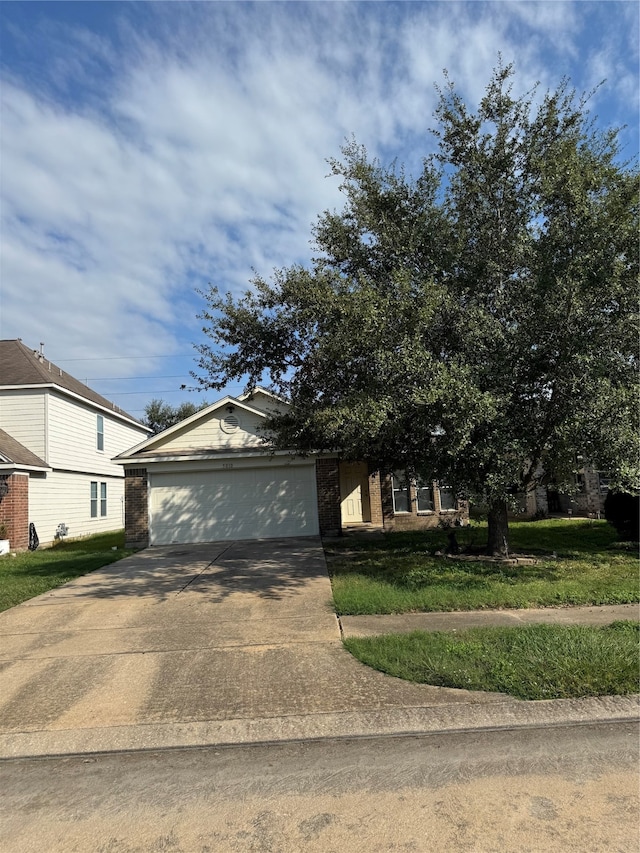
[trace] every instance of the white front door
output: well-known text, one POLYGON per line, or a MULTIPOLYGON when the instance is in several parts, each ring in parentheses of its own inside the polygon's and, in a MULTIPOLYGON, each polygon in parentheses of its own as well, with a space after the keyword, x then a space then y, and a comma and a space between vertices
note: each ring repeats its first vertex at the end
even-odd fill
POLYGON ((367 467, 366 463, 341 463, 340 470, 341 516, 343 524, 360 523, 370 520, 369 509, 369 501, 367 467))

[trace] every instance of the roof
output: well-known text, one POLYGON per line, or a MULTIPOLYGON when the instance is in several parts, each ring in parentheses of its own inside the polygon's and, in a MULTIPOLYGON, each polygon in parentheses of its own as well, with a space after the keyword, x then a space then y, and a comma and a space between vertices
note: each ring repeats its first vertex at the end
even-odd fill
POLYGON ((63 390, 86 400, 94 405, 142 427, 144 426, 135 418, 45 358, 43 354, 24 345, 20 339, 14 340, 0 340, 0 389, 8 387, 16 388, 53 385, 63 390))
POLYGON ((15 467, 40 468, 48 470, 49 466, 42 459, 25 447, 2 429, 0 429, 0 468, 8 466, 15 467))

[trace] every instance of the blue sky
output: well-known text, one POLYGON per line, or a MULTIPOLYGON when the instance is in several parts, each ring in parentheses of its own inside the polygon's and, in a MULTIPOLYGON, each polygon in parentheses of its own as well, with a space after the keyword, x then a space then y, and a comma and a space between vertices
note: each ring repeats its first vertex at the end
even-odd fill
POLYGON ((477 103, 499 54, 517 67, 517 88, 524 92, 536 81, 552 89, 565 74, 581 92, 606 79, 590 105, 601 126, 628 124, 621 137, 629 158, 638 153, 638 4, 634 2, 292 2, 224 3, 2 2, 0 184, 1 196, 0 337, 19 338, 36 349, 42 340, 48 357, 139 418, 154 396, 175 404, 204 397, 179 390, 195 366, 193 344, 204 340, 197 315, 204 305, 196 290, 209 282, 236 293, 248 286, 253 269, 268 276, 271 269, 310 259, 310 227, 322 210, 341 206, 336 179, 328 178, 327 161, 351 135, 385 163, 397 158, 415 170, 431 147, 435 90, 445 67, 468 103, 477 103))

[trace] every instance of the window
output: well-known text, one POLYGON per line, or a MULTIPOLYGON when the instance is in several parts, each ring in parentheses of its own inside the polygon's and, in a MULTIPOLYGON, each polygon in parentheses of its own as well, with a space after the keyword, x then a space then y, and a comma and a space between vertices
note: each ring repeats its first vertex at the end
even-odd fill
POLYGON ((392 477, 393 499, 393 505, 394 513, 409 512, 411 511, 410 503, 409 482, 404 472, 395 472, 392 477))
POLYGON ((97 450, 102 451, 104 450, 104 419, 102 415, 97 415, 97 450))
POLYGON ((90 514, 91 518, 96 518, 98 515, 98 482, 92 481, 90 485, 90 514))
POLYGON ((430 512, 434 511, 433 489, 432 483, 418 479, 416 482, 416 488, 417 508, 418 512, 430 512))
POLYGON ((440 511, 455 510, 455 497, 454 490, 448 486, 439 486, 440 500, 440 511))
POLYGON ((101 517, 107 517, 107 483, 105 482, 98 483, 97 481, 91 481, 90 486, 90 518, 98 518, 98 510, 101 517), (98 484, 100 487, 100 498, 98 502, 98 484))

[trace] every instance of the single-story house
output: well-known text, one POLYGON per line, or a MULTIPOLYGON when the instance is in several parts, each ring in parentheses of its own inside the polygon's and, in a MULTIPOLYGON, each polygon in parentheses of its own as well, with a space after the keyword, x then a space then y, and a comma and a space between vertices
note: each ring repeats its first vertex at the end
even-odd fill
POLYGON ((0 523, 6 526, 11 550, 26 550, 29 542, 29 525, 33 524, 41 544, 49 544, 61 535, 76 537, 120 529, 124 524, 124 474, 121 466, 112 461, 112 457, 149 435, 150 429, 47 359, 42 351, 31 349, 18 340, 0 340, 0 523))
POLYGON ((364 462, 342 461, 337 454, 311 454, 303 457, 287 450, 271 451, 265 447, 263 425, 268 413, 286 404, 261 388, 248 395, 225 397, 174 426, 118 455, 114 461, 123 466, 125 474, 125 523, 127 543, 138 546, 244 539, 338 534, 348 527, 375 527, 387 530, 437 526, 440 522, 459 523, 468 515, 467 505, 456 501, 452 490, 437 484, 408 481, 403 475, 381 476, 364 462))

